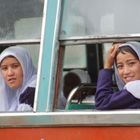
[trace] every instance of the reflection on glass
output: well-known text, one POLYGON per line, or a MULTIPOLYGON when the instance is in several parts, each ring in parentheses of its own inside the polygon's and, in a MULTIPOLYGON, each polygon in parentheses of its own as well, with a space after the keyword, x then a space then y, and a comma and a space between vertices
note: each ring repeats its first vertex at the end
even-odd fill
POLYGON ((33 64, 34 64, 37 69, 38 67, 38 61, 39 57, 40 45, 38 44, 34 45, 36 44, 30 45, 32 44, 28 45, 19 45, 22 47, 26 48, 29 52, 32 58, 33 64))
POLYGON ((86 63, 86 50, 85 45, 80 45, 78 46, 67 46, 66 49, 64 57, 64 69, 80 68, 86 68, 87 64, 86 63))
POLYGON ((44 0, 1 0, 0 9, 0 40, 19 39, 27 39, 40 38, 41 28, 41 22, 43 10, 44 0))
POLYGON ((140 33, 140 29, 139 27, 140 23, 140 19, 137 16, 140 11, 139 4, 140 6, 140 1, 136 0, 106 0, 67 0, 64 2, 63 13, 63 14, 61 26, 61 37, 82 36, 87 35, 104 35, 109 34, 107 35, 120 34, 136 34, 140 33))

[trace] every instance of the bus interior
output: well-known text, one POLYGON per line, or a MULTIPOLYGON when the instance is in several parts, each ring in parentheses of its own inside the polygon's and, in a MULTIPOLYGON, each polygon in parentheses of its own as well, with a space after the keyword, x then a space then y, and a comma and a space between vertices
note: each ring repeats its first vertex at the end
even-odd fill
MULTIPOLYGON (((66 46, 64 50, 64 54, 62 70, 62 80, 61 78, 62 83, 60 84, 61 90, 60 94, 59 92, 58 104, 56 108, 60 109, 64 109, 65 111, 80 110, 86 110, 84 109, 91 110, 95 110, 95 99, 96 87, 98 76, 98 74, 99 70, 103 68, 104 61, 108 50, 112 45, 112 43, 97 43, 95 44, 73 45, 66 46)), ((117 88, 114 76, 113 75, 113 79, 114 83, 112 88, 117 91, 117 88)))

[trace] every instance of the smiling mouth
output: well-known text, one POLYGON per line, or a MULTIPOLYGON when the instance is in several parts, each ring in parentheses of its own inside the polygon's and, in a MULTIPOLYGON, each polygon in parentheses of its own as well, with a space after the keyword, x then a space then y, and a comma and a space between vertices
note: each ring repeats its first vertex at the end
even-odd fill
POLYGON ((124 77, 125 81, 132 81, 133 79, 133 77, 125 77, 125 79, 124 77))

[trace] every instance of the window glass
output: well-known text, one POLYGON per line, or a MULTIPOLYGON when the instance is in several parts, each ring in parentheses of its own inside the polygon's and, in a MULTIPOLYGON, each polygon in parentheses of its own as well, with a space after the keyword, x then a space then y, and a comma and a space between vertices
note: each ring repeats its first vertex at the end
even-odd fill
POLYGON ((65 47, 63 68, 62 79, 61 83, 60 88, 61 89, 59 93, 58 104, 57 108, 60 109, 64 109, 65 111, 72 110, 90 109, 94 107, 95 105, 95 99, 94 101, 96 87, 96 83, 98 72, 99 67, 98 66, 102 60, 103 55, 99 54, 102 52, 98 48, 103 49, 97 44, 82 44, 84 45, 67 46, 65 47))
POLYGON ((61 37, 81 36, 90 35, 107 35, 119 34, 117 35, 126 34, 138 34, 140 31, 139 25, 140 23, 140 19, 136 17, 139 12, 140 14, 140 10, 139 5, 140 5, 140 1, 136 0, 106 0, 77 0, 70 1, 72 0, 67 0, 66 2, 65 0, 63 14, 61 28, 61 37))
POLYGON ((40 48, 39 50, 40 47, 39 46, 41 45, 37 44, 36 45, 34 44, 27 45, 29 44, 25 45, 19 45, 22 47, 26 48, 29 52, 32 58, 33 64, 34 64, 36 68, 38 68, 38 64, 39 54, 40 48))
POLYGON ((25 0, 27 1, 19 0, 2 0, 0 6, 0 40, 20 39, 25 39, 40 38, 41 30, 41 26, 42 16, 43 10, 44 0, 25 0))
POLYGON ((103 46, 103 59, 105 63, 106 56, 109 49, 110 48, 112 47, 112 43, 104 43, 103 46))
POLYGON ((86 68, 86 50, 85 45, 79 45, 75 46, 67 46, 65 51, 64 62, 64 67, 65 69, 70 68, 68 69, 77 68, 86 68))

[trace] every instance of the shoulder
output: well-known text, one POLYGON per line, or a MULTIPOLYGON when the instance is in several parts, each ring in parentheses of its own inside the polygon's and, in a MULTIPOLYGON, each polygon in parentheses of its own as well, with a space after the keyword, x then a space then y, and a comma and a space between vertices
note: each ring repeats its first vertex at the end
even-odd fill
POLYGON ((22 103, 23 103, 31 105, 33 107, 34 98, 35 92, 35 88, 33 87, 29 87, 20 95, 19 100, 20 105, 22 103))
POLYGON ((24 92, 20 95, 20 98, 23 98, 34 95, 35 93, 35 88, 33 87, 27 87, 24 92))

